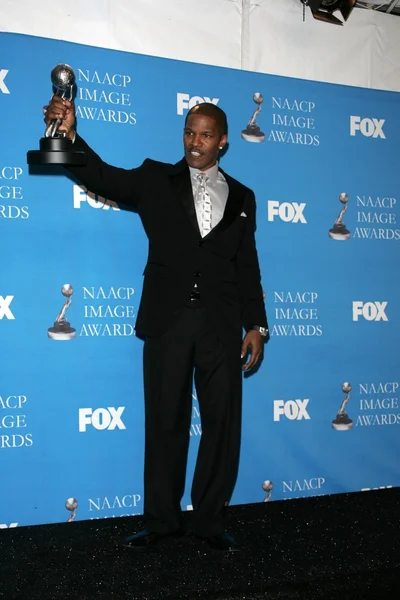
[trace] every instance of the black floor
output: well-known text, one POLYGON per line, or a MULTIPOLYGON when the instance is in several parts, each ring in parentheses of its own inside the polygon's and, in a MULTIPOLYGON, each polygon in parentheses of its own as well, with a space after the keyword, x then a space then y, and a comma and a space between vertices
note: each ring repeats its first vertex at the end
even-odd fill
MULTIPOLYGON (((141 519, 136 517, 0 530, 0 598, 8 600, 87 600, 91 599, 168 600, 216 599, 223 600, 254 600, 341 599, 364 600, 400 599, 400 488, 386 490, 230 507, 229 514, 230 530, 243 545, 242 552, 226 556, 213 552, 203 543, 190 536, 176 541, 168 541, 144 551, 135 551, 119 548, 118 543, 123 536, 142 527, 141 519)), ((186 517, 190 528, 190 512, 186 517)))

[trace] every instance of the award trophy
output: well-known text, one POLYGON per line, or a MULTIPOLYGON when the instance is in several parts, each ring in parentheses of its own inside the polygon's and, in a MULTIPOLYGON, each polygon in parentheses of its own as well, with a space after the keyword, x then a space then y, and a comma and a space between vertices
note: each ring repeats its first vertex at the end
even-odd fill
POLYGON ((256 119, 261 110, 261 106, 264 99, 261 93, 258 92, 253 95, 253 100, 257 106, 246 128, 241 132, 241 136, 245 141, 259 143, 265 141, 265 135, 257 124, 256 119))
POLYGON ((349 417, 345 410, 346 404, 348 403, 350 396, 351 386, 349 382, 345 382, 342 386, 342 390, 346 395, 337 414, 335 419, 332 422, 332 427, 336 430, 342 431, 351 429, 353 425, 353 421, 349 417))
MULTIPOLYGON (((75 149, 71 140, 65 137, 65 132, 58 131, 58 127, 62 124, 62 119, 53 119, 50 123, 39 143, 40 150, 32 150, 27 152, 27 161, 29 165, 84 165, 86 160, 84 150, 75 149)), ((69 101, 72 101, 76 90, 75 79, 75 75, 73 70, 68 64, 59 64, 52 69, 51 74, 51 78, 54 94, 69 101)))
POLYGON ((339 199, 343 206, 335 222, 333 227, 329 231, 329 235, 332 239, 337 240, 348 240, 350 237, 350 231, 348 231, 345 225, 342 220, 343 216, 347 209, 348 197, 347 193, 340 193, 339 199))
POLYGON ((267 494, 263 501, 264 502, 268 502, 271 498, 273 486, 273 482, 269 480, 263 481, 262 488, 267 494))
POLYGON ((48 329, 48 337, 54 340, 68 340, 73 339, 76 335, 76 330, 70 326, 70 323, 65 319, 65 314, 70 305, 72 301, 73 289, 70 284, 66 284, 61 287, 61 292, 67 299, 64 304, 55 321, 54 326, 48 329))
POLYGON ((68 517, 67 522, 71 522, 75 519, 76 515, 76 510, 78 506, 78 501, 74 498, 68 498, 65 504, 66 509, 71 512, 70 516, 68 517))

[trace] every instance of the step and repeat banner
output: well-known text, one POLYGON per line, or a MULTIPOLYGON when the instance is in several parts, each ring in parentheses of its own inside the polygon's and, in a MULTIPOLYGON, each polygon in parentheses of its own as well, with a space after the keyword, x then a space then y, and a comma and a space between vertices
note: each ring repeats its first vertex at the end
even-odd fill
MULTIPOLYGON (((255 191, 257 202, 257 241, 271 335, 261 366, 244 381, 243 428, 240 472, 232 503, 255 503, 400 485, 399 336, 400 189, 398 163, 400 139, 399 94, 346 87, 187 63, 20 35, 0 34, 0 242, 0 360, 0 528, 142 514, 144 425, 142 363, 143 344, 134 331, 148 244, 138 216, 121 208, 110 198, 97 197, 60 167, 27 169, 26 152, 37 149, 45 128, 42 109, 52 95, 50 72, 57 63, 68 63, 76 72, 78 131, 106 162, 130 169, 148 157, 172 163, 181 159, 183 122, 190 106, 207 100, 227 111, 229 126, 229 149, 221 161, 222 168, 255 191), (60 335, 55 323, 63 318, 69 323, 68 334, 60 335)), ((181 508, 191 510, 190 486, 201 430, 199 410, 194 389, 187 487, 181 508)))

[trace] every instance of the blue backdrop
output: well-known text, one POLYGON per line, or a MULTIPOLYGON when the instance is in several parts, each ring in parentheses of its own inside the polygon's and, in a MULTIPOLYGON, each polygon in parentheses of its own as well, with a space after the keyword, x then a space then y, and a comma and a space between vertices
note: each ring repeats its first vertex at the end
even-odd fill
MULTIPOLYGON (((0 384, 0 458, 1 468, 0 527, 142 514, 143 428, 142 344, 133 331, 148 246, 137 215, 122 210, 109 199, 98 198, 57 168, 46 174, 29 173, 25 152, 36 149, 44 130, 42 108, 51 95, 50 73, 55 64, 67 62, 76 70, 78 131, 106 161, 129 169, 149 157, 174 163, 182 157, 182 128, 189 105, 206 100, 219 104, 228 114, 230 144, 221 164, 226 171, 256 191, 258 210, 257 242, 272 336, 258 372, 245 379, 241 468, 232 503, 248 503, 393 486, 400 484, 399 449, 399 361, 398 356, 400 287, 398 282, 400 195, 397 159, 400 140, 399 94, 332 85, 169 60, 20 35, 0 34, 0 225, 2 249, 0 288, 1 375, 0 384), (74 292, 66 315, 77 335, 66 343, 47 336, 66 300, 60 289, 68 283, 74 292), (261 110, 257 115, 258 143, 242 133, 259 105, 253 101, 254 94, 262 94, 261 110), (337 227, 333 227, 342 208, 347 208, 337 227)), ((182 507, 190 507, 190 485, 201 428, 194 390, 188 483, 182 507)))

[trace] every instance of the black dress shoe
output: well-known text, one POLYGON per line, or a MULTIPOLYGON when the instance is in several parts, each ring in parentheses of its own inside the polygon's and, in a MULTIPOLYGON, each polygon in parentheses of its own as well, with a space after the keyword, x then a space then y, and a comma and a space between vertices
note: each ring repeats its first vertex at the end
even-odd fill
POLYGON ((174 532, 163 534, 158 533, 147 530, 143 530, 135 534, 127 536, 123 541, 121 545, 127 548, 141 548, 156 544, 162 540, 169 538, 176 538, 181 537, 186 533, 182 530, 178 530, 174 532))
POLYGON ((222 552, 235 552, 240 551, 240 547, 233 537, 226 532, 218 534, 205 538, 205 540, 211 549, 222 552))

